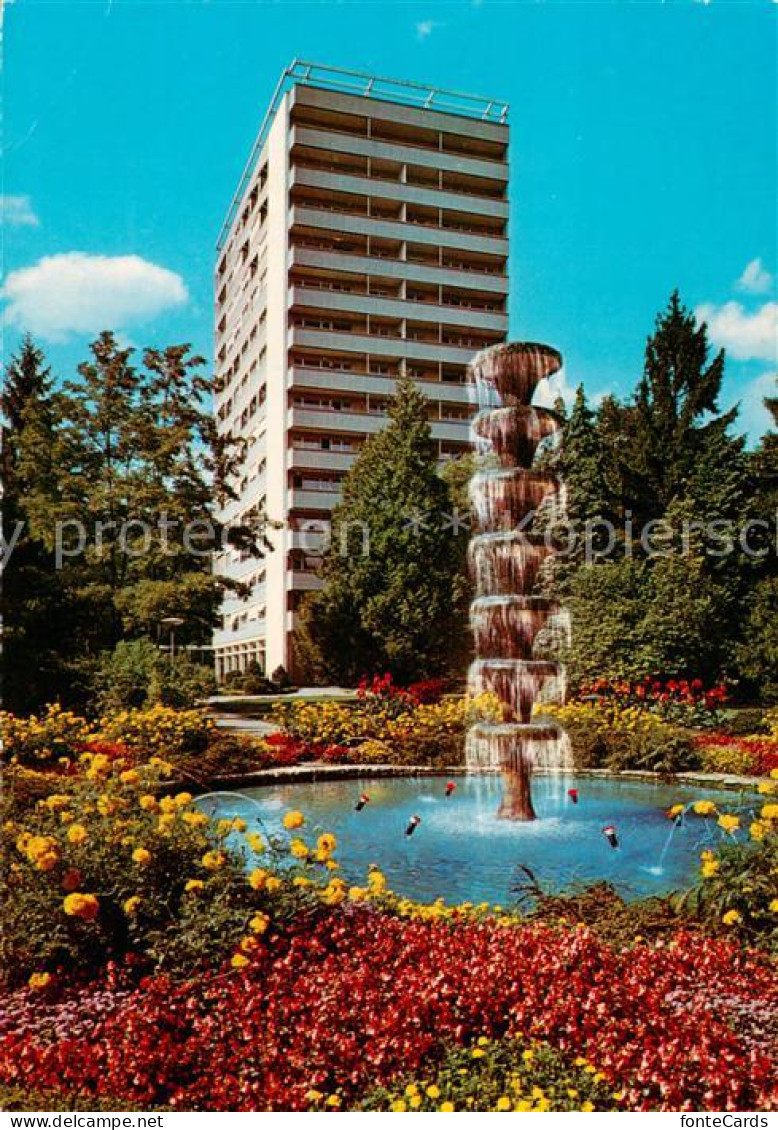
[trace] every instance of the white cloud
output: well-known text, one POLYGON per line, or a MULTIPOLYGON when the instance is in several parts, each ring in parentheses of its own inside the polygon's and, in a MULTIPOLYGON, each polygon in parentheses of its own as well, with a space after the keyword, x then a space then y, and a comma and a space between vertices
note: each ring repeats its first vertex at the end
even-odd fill
POLYGON ((754 294, 763 294, 770 291, 772 283, 772 275, 764 267, 760 258, 756 258, 748 263, 735 285, 739 290, 754 294))
POLYGON ((18 226, 38 226, 40 222, 33 209, 29 196, 23 195, 0 195, 0 221, 4 224, 18 226))
POLYGON ((415 27, 416 37, 419 40, 423 40, 429 38, 437 26, 440 26, 437 21, 429 20, 425 20, 416 23, 415 27))
POLYGON ((542 407, 553 408, 557 400, 561 397, 567 407, 571 407, 575 400, 576 390, 568 382, 564 368, 546 380, 542 381, 538 387, 531 403, 542 407))
POLYGON ((736 426, 737 430, 747 431, 753 443, 774 425, 771 414, 764 405, 764 399, 768 397, 775 398, 778 394, 778 371, 769 371, 758 376, 741 387, 735 386, 733 400, 740 402, 740 413, 736 426))
POLYGON ((707 322, 710 337, 716 346, 725 348, 733 359, 740 360, 757 360, 776 361, 778 357, 778 302, 767 302, 753 312, 748 312, 740 302, 730 301, 722 305, 702 304, 695 311, 697 319, 707 322))
POLYGON ((169 308, 181 305, 189 296, 180 275, 134 255, 110 257, 78 252, 70 252, 42 258, 32 266, 16 270, 9 274, 0 295, 6 301, 5 320, 52 341, 61 341, 75 333, 94 333, 105 329, 118 330, 129 325, 147 321, 169 308))

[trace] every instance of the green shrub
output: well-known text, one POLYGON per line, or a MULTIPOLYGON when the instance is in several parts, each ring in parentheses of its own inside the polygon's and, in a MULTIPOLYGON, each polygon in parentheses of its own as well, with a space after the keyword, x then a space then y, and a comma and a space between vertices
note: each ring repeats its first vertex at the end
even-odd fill
MULTIPOLYGON (((702 853, 700 884, 678 900, 679 907, 694 914, 709 927, 721 932, 736 932, 751 943, 772 951, 778 951, 778 899, 776 895, 776 876, 778 872, 778 803, 767 795, 759 815, 749 824, 749 840, 738 840, 729 835, 715 852, 707 850, 702 853)), ((725 814, 719 817, 719 824, 731 818, 725 814)))
POLYGON ((594 769, 603 767, 607 758, 608 749, 606 735, 599 723, 595 721, 580 720, 565 722, 565 729, 570 739, 575 769, 594 769))
POLYGON ((556 923, 565 922, 573 926, 583 923, 616 949, 625 949, 645 939, 669 938, 683 925, 688 925, 690 918, 668 897, 652 897, 626 902, 608 882, 602 882, 587 886, 582 890, 549 895, 535 883, 527 883, 517 905, 530 918, 556 923))
POLYGON ((93 681, 93 697, 98 712, 107 713, 125 709, 137 709, 157 704, 187 709, 216 691, 216 681, 211 667, 193 661, 184 653, 172 661, 161 653, 148 638, 135 640, 119 642, 113 651, 103 653, 93 681))
POLYGON ((734 737, 745 737, 760 734, 767 732, 767 727, 765 723, 766 714, 763 709, 755 707, 749 707, 726 712, 721 728, 723 732, 734 737))

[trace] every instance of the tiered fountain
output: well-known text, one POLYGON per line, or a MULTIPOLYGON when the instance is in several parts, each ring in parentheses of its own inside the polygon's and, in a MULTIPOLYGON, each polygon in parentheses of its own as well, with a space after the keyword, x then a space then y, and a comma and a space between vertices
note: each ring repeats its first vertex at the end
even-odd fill
POLYGON ((551 347, 523 342, 492 347, 478 354, 470 366, 470 378, 475 387, 479 409, 473 423, 475 441, 484 463, 470 481, 470 494, 478 530, 470 544, 470 558, 477 594, 470 611, 477 655, 468 677, 471 693, 493 692, 501 702, 502 721, 472 726, 467 739, 467 767, 472 771, 500 771, 503 778, 503 799, 497 816, 513 820, 535 820, 531 791, 532 770, 562 770, 567 766, 569 742, 553 723, 532 718, 536 701, 562 701, 564 693, 564 675, 558 662, 537 656, 541 644, 561 621, 559 606, 553 601, 534 592, 543 564, 555 550, 545 534, 533 532, 532 515, 560 507, 561 481, 552 473, 532 469, 539 444, 560 430, 562 421, 552 410, 530 405, 536 386, 561 368, 561 355, 551 347))

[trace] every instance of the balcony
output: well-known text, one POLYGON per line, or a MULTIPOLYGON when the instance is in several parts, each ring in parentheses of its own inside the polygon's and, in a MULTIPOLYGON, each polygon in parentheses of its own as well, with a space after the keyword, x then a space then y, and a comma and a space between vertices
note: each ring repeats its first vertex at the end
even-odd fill
POLYGON ((340 491, 338 485, 334 483, 332 491, 291 488, 287 489, 287 509, 292 510, 319 510, 329 512, 340 502, 340 491))
POLYGON ((340 252, 333 249, 308 247, 298 245, 290 248, 288 259, 289 270, 302 267, 362 275, 455 287, 461 290, 471 284, 474 289, 506 295, 509 289, 509 283, 504 271, 492 274, 476 270, 471 271, 460 268, 447 267, 407 260, 379 258, 340 252))
POLYGON ((295 570, 287 571, 286 580, 286 586, 287 590, 305 591, 316 591, 322 588, 322 582, 320 577, 316 573, 305 571, 295 570))
POLYGON ((505 219, 509 213, 508 201, 432 187, 425 187, 346 173, 338 173, 320 169, 310 169, 295 165, 289 179, 289 188, 300 186, 346 192, 404 202, 505 219))
MULTIPOLYGON (((387 422, 387 412, 349 411, 313 407, 291 406, 287 412, 287 428, 297 430, 308 429, 313 431, 322 432, 365 435, 374 434, 384 428, 387 422)), ((467 419, 453 420, 430 419, 433 439, 469 443, 470 433, 470 421, 469 414, 467 419)))
POLYGON ((375 217, 323 209, 295 203, 291 207, 289 213, 289 227, 310 227, 349 234, 374 236, 399 241, 403 240, 456 250, 492 253, 496 255, 508 256, 508 241, 506 237, 477 233, 463 232, 454 228, 400 220, 388 220, 375 217))
POLYGON ((458 364, 466 364, 483 346, 477 345, 446 344, 438 341, 414 340, 389 336, 348 333, 292 326, 288 328, 287 343, 289 348, 352 352, 390 358, 458 364))
POLYGON ((314 470, 347 471, 352 466, 358 450, 344 452, 312 447, 293 446, 289 450, 289 465, 292 470, 314 470))
MULTIPOLYGON (((325 390, 336 392, 361 393, 389 397, 395 394, 397 378, 295 365, 288 370, 288 386, 298 389, 325 390)), ((424 394, 429 400, 466 405, 471 403, 467 384, 417 379, 417 383, 424 394)))
POLYGON ((508 178, 508 167, 506 163, 469 155, 450 152, 414 145, 404 140, 384 138, 369 138, 329 128, 325 125, 306 125, 293 125, 290 131, 289 145, 292 150, 296 146, 304 146, 321 150, 438 169, 506 182, 508 178))
POLYGON ((289 289, 289 308, 301 307, 320 308, 397 319, 417 318, 437 322, 448 323, 467 328, 490 330, 505 334, 507 330, 507 314, 502 312, 489 312, 460 306, 415 300, 404 300, 300 286, 294 286, 289 289))

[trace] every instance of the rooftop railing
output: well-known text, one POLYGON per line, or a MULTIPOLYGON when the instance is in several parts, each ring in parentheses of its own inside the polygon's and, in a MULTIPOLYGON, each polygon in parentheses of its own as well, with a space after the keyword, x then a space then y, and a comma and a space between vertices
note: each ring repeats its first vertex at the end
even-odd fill
POLYGON ((241 201, 253 175, 257 160, 285 93, 298 83, 423 109, 432 110, 497 124, 507 124, 509 105, 504 102, 407 81, 389 79, 361 72, 341 69, 295 59, 281 75, 221 229, 217 242, 217 251, 222 252, 241 201))

